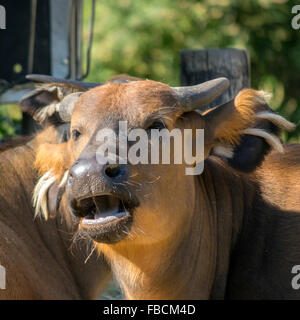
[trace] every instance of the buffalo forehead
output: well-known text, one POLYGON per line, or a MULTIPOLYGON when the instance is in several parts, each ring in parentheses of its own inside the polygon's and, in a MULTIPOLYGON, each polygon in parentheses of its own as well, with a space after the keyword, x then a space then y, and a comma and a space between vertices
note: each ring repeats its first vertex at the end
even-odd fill
POLYGON ((161 83, 149 80, 144 81, 139 81, 122 84, 110 84, 92 89, 82 95, 77 102, 73 112, 72 121, 84 118, 88 121, 94 121, 98 119, 109 118, 113 118, 117 120, 126 120, 133 125, 141 125, 147 117, 165 107, 173 107, 178 103, 172 90, 169 86, 161 83))

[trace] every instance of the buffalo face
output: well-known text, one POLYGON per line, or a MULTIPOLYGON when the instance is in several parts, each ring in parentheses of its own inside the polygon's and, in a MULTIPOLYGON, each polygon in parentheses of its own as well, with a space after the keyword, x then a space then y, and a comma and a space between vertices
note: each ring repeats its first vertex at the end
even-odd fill
MULTIPOLYGON (((168 237, 169 233, 179 229, 181 224, 189 220, 180 213, 193 206, 194 190, 192 181, 194 177, 184 175, 184 165, 166 164, 142 164, 122 163, 120 153, 122 145, 118 144, 110 156, 118 160, 112 163, 108 160, 104 162, 99 161, 97 154, 102 142, 99 142, 99 132, 104 129, 108 130, 115 136, 120 136, 120 121, 125 121, 127 126, 127 133, 135 129, 144 129, 150 137, 150 129, 160 129, 165 128, 170 130, 182 126, 187 118, 179 119, 181 113, 189 114, 196 105, 200 107, 209 103, 228 87, 228 82, 225 78, 209 84, 205 84, 203 89, 197 87, 196 94, 190 86, 186 97, 181 89, 175 89, 161 83, 150 81, 134 81, 122 84, 108 84, 91 90, 81 95, 76 103, 72 114, 71 125, 71 138, 67 147, 73 161, 70 167, 66 187, 69 208, 74 217, 80 221, 80 234, 91 238, 96 241, 113 244, 122 240, 129 241, 135 239, 135 243, 156 241, 160 241, 168 237), (190 195, 184 199, 189 201, 180 203, 180 199, 186 192, 190 195)), ((127 141, 129 150, 133 142, 127 141)), ((203 128, 203 123, 197 121, 198 125, 203 128)), ((152 142, 148 141, 148 148, 152 142)))
MULTIPOLYGON (((44 175, 41 179, 38 196, 42 199, 47 189, 54 181, 65 188, 62 202, 67 206, 68 210, 79 223, 79 236, 88 237, 100 243, 116 244, 133 243, 136 248, 146 244, 157 244, 175 237, 178 242, 184 235, 184 230, 189 230, 194 212, 207 212, 207 193, 197 176, 186 175, 186 163, 174 164, 175 154, 171 146, 171 162, 165 165, 161 160, 155 164, 149 162, 124 162, 123 144, 119 142, 116 147, 108 150, 105 161, 98 157, 98 150, 106 143, 99 138, 99 133, 106 129, 112 137, 131 133, 136 129, 143 129, 146 135, 147 147, 151 147, 150 129, 177 129, 182 132, 186 129, 205 129, 203 160, 214 153, 223 158, 230 165, 247 171, 249 167, 253 168, 261 162, 265 152, 252 153, 249 158, 249 146, 245 137, 253 136, 253 143, 257 146, 271 146, 279 150, 282 146, 272 127, 286 128, 292 125, 274 115, 259 92, 249 89, 241 91, 235 99, 215 108, 206 107, 228 88, 228 80, 221 78, 192 87, 172 88, 156 81, 131 81, 123 83, 108 83, 80 94, 74 94, 58 107, 61 118, 71 120, 70 139, 66 143, 54 146, 47 144, 37 154, 36 166, 44 175), (126 130, 121 134, 120 122, 126 122, 126 130), (201 208, 195 207, 201 202, 201 208)), ((128 154, 134 140, 128 139, 128 154)), ((162 154, 162 144, 158 153, 162 154)), ((45 207, 41 201, 41 210, 45 207)))

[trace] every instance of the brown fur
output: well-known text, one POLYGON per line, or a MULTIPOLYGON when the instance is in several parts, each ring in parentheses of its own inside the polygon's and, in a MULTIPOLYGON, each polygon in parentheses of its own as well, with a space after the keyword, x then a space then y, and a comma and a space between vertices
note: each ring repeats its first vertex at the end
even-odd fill
POLYGON ((244 196, 250 203, 249 209, 244 211, 242 216, 243 220, 242 228, 231 257, 226 297, 233 299, 300 299, 299 291, 292 288, 291 281, 294 276, 291 272, 293 266, 299 264, 300 256, 299 246, 300 222, 300 200, 299 196, 300 188, 299 182, 300 166, 300 145, 286 145, 283 154, 276 152, 271 152, 259 168, 251 176, 255 192, 252 197, 249 197, 248 188, 244 196))
MULTIPOLYGON (((220 116, 215 118, 218 124, 215 128, 214 136, 222 143, 229 144, 236 144, 239 142, 245 128, 251 128, 256 121, 255 117, 256 113, 267 109, 268 111, 269 108, 264 100, 262 93, 258 91, 251 89, 242 89, 235 98, 231 109, 223 112, 220 109, 220 116), (230 122, 230 125, 227 124, 230 122)), ((212 121, 208 121, 208 125, 211 126, 215 124, 212 121)), ((210 120, 210 113, 205 114, 208 118, 210 120)))
POLYGON ((19 146, 23 145, 31 140, 33 138, 30 136, 18 136, 14 137, 13 135, 13 137, 6 138, 4 142, 0 143, 0 153, 9 149, 19 146))
POLYGON ((287 161, 292 165, 287 169, 298 177, 300 168, 299 159, 300 145, 286 148, 283 159, 277 151, 269 155, 259 170, 251 175, 236 172, 216 157, 207 158, 203 175, 195 178, 194 185, 190 185, 189 191, 192 195, 185 194, 185 199, 189 204, 189 209, 185 209, 167 190, 169 204, 174 201, 181 209, 181 214, 189 217, 187 222, 181 224, 180 229, 172 231, 173 237, 155 244, 138 244, 138 241, 127 239, 115 245, 98 244, 98 248, 111 261, 114 271, 128 299, 222 299, 226 298, 243 299, 300 299, 299 292, 293 289, 290 284, 292 278, 291 267, 299 262, 300 201, 298 196, 300 189, 297 179, 288 173, 286 178, 280 173, 287 168, 287 161), (271 173, 272 168, 280 171, 278 176, 276 172, 271 173), (262 264, 269 268, 273 271, 264 270, 262 264), (262 261, 257 257, 261 255, 266 257, 262 261), (197 197, 196 203, 193 199, 195 193, 197 197), (277 229, 269 229, 273 224, 277 229), (287 193, 283 192, 287 188, 287 193))
POLYGON ((123 84, 108 84, 104 86, 94 88, 81 96, 77 103, 77 107, 74 111, 72 122, 82 121, 81 112, 88 110, 87 116, 84 121, 89 121, 91 117, 101 114, 101 118, 107 115, 117 115, 132 122, 137 125, 143 126, 146 117, 160 110, 163 106, 176 109, 175 108, 178 103, 170 87, 164 84, 149 80, 135 81, 123 84))
MULTIPOLYGON (((114 128, 118 120, 127 120, 129 128, 140 127, 145 128, 150 119, 159 114, 169 128, 202 128, 206 129, 205 144, 205 170, 201 176, 185 176, 184 166, 167 165, 143 165, 130 166, 131 177, 126 186, 129 193, 137 196, 140 203, 134 212, 133 224, 127 237, 115 244, 97 243, 97 247, 108 259, 127 299, 197 299, 220 298, 258 298, 299 297, 299 293, 290 288, 290 265, 299 263, 298 247, 287 249, 284 237, 277 239, 277 234, 271 232, 266 222, 279 217, 286 221, 282 229, 295 228, 290 237, 295 244, 299 238, 300 226, 297 213, 288 210, 299 210, 299 198, 290 204, 278 205, 282 203, 276 199, 279 191, 283 189, 287 181, 278 177, 283 174, 286 166, 281 158, 277 171, 275 159, 280 159, 279 155, 270 155, 259 170, 252 174, 244 174, 233 169, 219 158, 208 155, 216 143, 238 144, 242 137, 243 131, 256 123, 255 114, 261 111, 270 110, 258 92, 249 89, 241 92, 234 102, 208 112, 203 116, 193 113, 184 114, 171 89, 166 85, 147 80, 122 84, 110 84, 90 90, 82 95, 76 104, 72 118, 71 129, 80 131, 82 137, 77 141, 69 141, 64 151, 68 153, 69 165, 85 152, 85 148, 94 143, 93 136, 98 129, 108 126, 114 128), (285 248, 276 257, 279 267, 275 266, 266 272, 260 263, 266 247, 275 253, 277 249, 285 248), (164 118, 162 112, 167 107, 169 117, 164 118), (285 266, 285 253, 291 257, 289 262, 285 266), (272 188, 268 187, 275 180, 279 182, 272 188), (279 283, 275 284, 267 281, 274 278, 279 283), (283 264, 286 269, 285 274, 281 274, 283 264), (264 284, 263 291, 257 278, 264 284), (267 234, 271 237, 266 239, 263 234, 267 234), (271 248, 272 243, 279 245, 271 248)), ((60 166, 52 159, 54 152, 46 153, 47 147, 37 155, 36 165, 46 161, 51 164, 40 171, 51 170, 60 177, 59 167, 68 167, 63 161, 60 166)), ((286 160, 296 164, 290 171, 298 171, 300 161, 298 151, 287 151, 286 160)), ((295 185, 295 177, 289 176, 289 182, 294 184, 293 197, 299 193, 299 185, 295 185)), ((278 234, 285 235, 284 230, 278 228, 278 234)), ((267 265, 273 258, 266 256, 267 265)))
POLYGON ((300 150, 299 145, 287 145, 283 153, 281 154, 274 152, 268 155, 267 159, 257 171, 257 179, 261 182, 263 195, 264 199, 283 210, 290 211, 295 211, 299 210, 299 201, 300 179, 300 167, 299 163, 300 155, 300 150))
POLYGON ((109 272, 102 260, 93 253, 86 264, 84 262, 92 248, 86 243, 79 243, 71 249, 72 241, 72 236, 75 226, 69 226, 60 215, 46 223, 39 219, 34 220, 34 211, 31 203, 32 191, 36 182, 37 174, 33 167, 36 146, 42 141, 55 139, 55 131, 53 127, 41 133, 38 137, 26 144, 3 152, 0 157, 0 264, 6 268, 7 278, 6 290, 0 290, 0 299, 69 299, 96 298, 99 291, 105 284, 109 276, 109 272))

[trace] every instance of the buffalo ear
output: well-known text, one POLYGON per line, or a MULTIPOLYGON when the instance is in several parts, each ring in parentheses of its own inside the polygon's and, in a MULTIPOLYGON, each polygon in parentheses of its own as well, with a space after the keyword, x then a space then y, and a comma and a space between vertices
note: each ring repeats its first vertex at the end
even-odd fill
POLYGON ((50 84, 45 84, 39 87, 22 98, 19 103, 22 111, 30 115, 42 125, 53 124, 53 123, 62 122, 59 113, 59 106, 61 101, 68 95, 75 92, 81 92, 85 90, 80 86, 72 85, 74 84, 48 83, 50 84))
MULTIPOLYGON (((272 147, 270 143, 263 137, 259 136, 245 134, 241 136, 240 141, 236 146, 227 146, 227 151, 220 146, 213 147, 212 153, 222 158, 232 167, 237 170, 244 172, 250 172, 256 169, 255 168, 261 164, 267 154, 271 151, 272 147)), ((258 129, 257 132, 265 132, 276 142, 274 148, 281 152, 281 142, 276 138, 280 132, 279 128, 272 123, 266 122, 262 123, 257 123, 252 129, 258 129)))
POLYGON ((56 108, 57 104, 61 101, 61 96, 58 87, 51 85, 43 85, 22 98, 19 103, 22 111, 32 116, 35 120, 39 121, 43 126, 47 121, 56 120, 51 118, 51 117, 55 118, 56 112, 56 108))
POLYGON ((211 149, 210 153, 218 156, 224 159, 231 167, 244 172, 250 172, 260 165, 267 153, 272 149, 282 152, 284 148, 279 137, 280 129, 288 130, 292 130, 296 127, 291 123, 279 115, 273 112, 267 104, 262 93, 251 89, 245 89, 240 92, 235 99, 208 112, 203 116, 205 120, 205 125, 208 129, 209 135, 206 139, 210 140, 211 149))
MULTIPOLYGON (((252 172, 255 168, 261 164, 267 154, 271 151, 272 147, 270 143, 264 138, 260 136, 250 135, 246 134, 241 137, 240 143, 234 147, 232 157, 228 158, 227 161, 230 166, 240 171, 247 172, 252 172)), ((276 139, 280 132, 280 130, 277 126, 270 122, 264 121, 260 121, 252 128, 260 131, 268 133, 269 137, 276 139)), ((278 139, 273 148, 281 152, 281 143, 278 139)))

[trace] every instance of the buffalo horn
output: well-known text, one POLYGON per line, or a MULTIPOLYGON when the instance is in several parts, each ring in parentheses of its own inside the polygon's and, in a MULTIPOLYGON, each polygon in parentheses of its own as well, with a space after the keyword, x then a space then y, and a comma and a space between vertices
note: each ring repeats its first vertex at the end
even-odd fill
POLYGON ((65 122, 70 122, 73 109, 77 100, 83 92, 75 92, 77 93, 72 93, 66 96, 61 102, 59 106, 59 115, 61 119, 65 122))
POLYGON ((228 89, 230 83, 228 79, 224 77, 220 77, 197 85, 192 86, 174 87, 172 88, 175 92, 179 101, 185 112, 191 111, 196 109, 200 109, 208 105, 215 100, 228 89))

